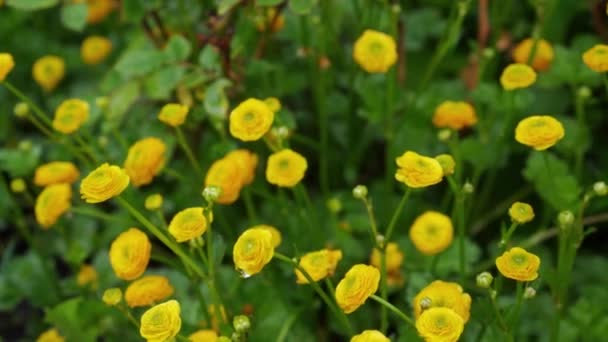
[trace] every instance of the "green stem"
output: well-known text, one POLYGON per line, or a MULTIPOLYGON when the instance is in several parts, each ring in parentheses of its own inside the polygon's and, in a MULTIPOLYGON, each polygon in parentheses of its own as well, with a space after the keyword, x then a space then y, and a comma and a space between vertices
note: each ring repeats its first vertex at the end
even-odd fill
POLYGON ((371 201, 367 198, 363 198, 363 203, 366 209, 367 214, 370 222, 370 228, 369 233, 370 231, 372 247, 380 247, 382 246, 378 246, 378 229, 371 201))
POLYGON ((168 224, 164 214, 162 210, 163 209, 159 209, 157 210, 156 211, 157 215, 159 219, 162 224, 164 229, 168 229, 168 224))
MULTIPOLYGON (((380 259, 381 273, 381 297, 384 302, 388 302, 388 291, 387 276, 386 253, 386 244, 380 251, 381 255, 380 259)), ((384 305, 382 305, 381 310, 381 321, 380 330, 383 334, 386 333, 388 326, 388 316, 387 307, 384 305)))
POLYGON ((55 138, 52 132, 39 121, 36 117, 32 115, 27 115, 28 118, 33 125, 45 135, 52 140, 56 139, 55 138))
MULTIPOLYGON (((576 114, 579 136, 583 133, 586 128, 585 110, 584 101, 576 92, 575 88, 574 90, 575 104, 576 114)), ((576 150, 575 159, 575 174, 578 180, 582 175, 582 168, 585 149, 584 144, 579 144, 576 150)), ((604 79, 606 78, 604 75, 604 79)))
POLYGON ((294 311, 285 321, 282 326, 277 337, 276 342, 282 342, 286 340, 288 334, 290 329, 296 320, 299 315, 302 311, 301 309, 294 311))
POLYGON ((140 328, 140 324, 139 323, 134 317, 128 308, 121 306, 123 305, 120 305, 116 306, 127 318, 138 330, 140 328))
POLYGON ((491 292, 493 290, 489 289, 488 290, 488 296, 490 300, 494 313, 498 322, 499 326, 505 333, 508 332, 508 327, 505 321, 503 316, 500 311, 500 310, 496 301, 496 296, 493 296, 491 292))
POLYGON ((458 219, 459 246, 459 262, 460 278, 461 284, 464 284, 466 279, 466 254, 465 237, 466 233, 465 220, 465 200, 463 194, 460 194, 456 200, 456 208, 458 219))
POLYGON ((518 225, 517 222, 514 221, 509 228, 502 237, 500 244, 501 251, 504 252, 512 234, 514 232, 518 225))
POLYGON ((521 306, 523 301, 524 287, 524 282, 517 281, 517 285, 516 296, 516 303, 512 313, 509 316, 510 325, 509 334, 512 340, 514 340, 515 330, 517 326, 517 322, 518 322, 521 310, 521 306))
POLYGON ((413 320, 410 318, 404 313, 396 307, 387 301, 373 294, 369 297, 374 300, 394 313, 398 316, 405 322, 411 326, 415 328, 415 324, 413 320))
POLYGON ((43 110, 39 107, 28 97, 9 82, 5 80, 3 83, 6 88, 22 101, 28 104, 28 105, 43 123, 52 128, 52 122, 49 117, 45 114, 43 110))
POLYGON ((253 203, 251 192, 249 187, 246 187, 243 191, 243 197, 248 217, 252 224, 258 221, 256 212, 255 207, 253 203))
POLYGON ((386 232, 384 241, 387 243, 389 241, 397 221, 408 199, 411 192, 411 188, 407 187, 407 188, 398 206, 393 214, 386 232))
POLYGON ((194 155, 189 145, 186 140, 180 127, 176 127, 175 129, 178 142, 186 154, 191 164, 199 175, 203 173, 202 172, 201 168, 194 155))
POLYGON ((104 220, 111 222, 122 222, 124 221, 115 216, 108 214, 105 213, 99 210, 93 208, 83 207, 72 207, 71 206, 70 211, 76 214, 87 216, 104 220))

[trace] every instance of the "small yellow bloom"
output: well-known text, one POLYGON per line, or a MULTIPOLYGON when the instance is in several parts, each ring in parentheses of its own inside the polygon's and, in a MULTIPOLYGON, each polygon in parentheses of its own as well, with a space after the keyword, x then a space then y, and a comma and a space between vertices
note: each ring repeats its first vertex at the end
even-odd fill
POLYGON ((114 0, 87 0, 88 9, 87 18, 87 22, 92 24, 99 23, 109 15, 115 7, 114 0))
POLYGON ((343 279, 337 284, 335 295, 337 304, 345 313, 349 314, 353 312, 363 305, 368 298, 377 291, 380 280, 380 273, 378 269, 372 266, 361 264, 357 264, 352 267, 345 275, 343 279))
POLYGON ((271 97, 264 99, 264 101, 271 111, 275 113, 279 112, 281 108, 281 103, 279 99, 275 97, 271 97))
POLYGON ((366 71, 370 73, 385 73, 397 60, 397 53, 396 44, 393 37, 382 32, 368 29, 359 37, 355 43, 353 51, 353 56, 356 62, 366 71))
POLYGON ((215 201, 220 204, 233 204, 238 198, 243 185, 242 180, 243 179, 239 162, 234 158, 228 158, 224 157, 214 162, 207 172, 205 179, 205 187, 216 186, 221 189, 220 197, 215 201))
POLYGON ((53 120, 52 125, 55 130, 65 134, 70 134, 76 131, 88 120, 89 114, 89 104, 85 101, 78 99, 69 99, 62 102, 55 112, 55 116, 53 120))
POLYGON ((602 44, 597 44, 585 52, 582 57, 583 61, 588 67, 594 71, 602 73, 608 71, 608 45, 602 44))
MULTIPOLYGON (((324 278, 333 274, 337 266, 337 264, 342 258, 342 252, 339 250, 334 250, 324 249, 318 251, 310 252, 301 257, 299 264, 313 280, 316 282, 324 278)), ((307 284, 309 283, 303 273, 296 269, 295 271, 298 284, 307 284)))
POLYGON ((11 71, 13 69, 15 65, 14 60, 12 55, 8 53, 0 53, 0 82, 4 81, 6 77, 11 71))
POLYGON ((351 342, 390 342, 390 339, 388 338, 378 330, 366 330, 361 333, 352 337, 350 341, 351 342))
POLYGON ((37 339, 36 342, 63 342, 65 341, 64 337, 60 335, 58 330, 56 328, 52 328, 48 330, 47 330, 40 335, 37 339))
POLYGON ((272 235, 272 244, 274 248, 278 247, 281 243, 282 241, 282 237, 280 231, 276 228, 272 226, 264 224, 254 226, 249 228, 259 228, 268 230, 272 235))
POLYGON ((124 170, 117 166, 105 163, 93 171, 81 181, 80 191, 81 197, 88 203, 98 203, 103 202, 111 198, 119 195, 125 190, 129 183, 129 177, 124 170))
POLYGON ((69 184, 54 184, 47 187, 40 193, 36 199, 35 206, 35 215, 37 222, 41 225, 43 229, 47 229, 56 223, 56 222, 71 206, 72 190, 69 184))
POLYGON ((185 121, 189 112, 189 107, 187 106, 175 103, 170 103, 163 106, 158 116, 159 120, 167 125, 174 127, 181 126, 185 121))
POLYGON ((112 42, 107 38, 100 36, 88 36, 83 42, 81 46, 81 57, 84 63, 92 65, 98 64, 102 62, 110 53, 112 49, 112 42))
POLYGON ((15 193, 21 193, 25 191, 27 187, 26 183, 25 182, 22 178, 17 178, 12 180, 11 179, 10 187, 11 191, 15 193))
POLYGON ((538 276, 538 270, 540 266, 540 258, 536 255, 528 252, 524 249, 519 247, 514 247, 502 254, 502 255, 496 258, 496 265, 501 274, 507 278, 513 279, 519 281, 534 281, 538 276))
POLYGON ((218 336, 216 332, 213 330, 207 329, 205 330, 199 330, 195 332, 188 336, 189 341, 192 342, 215 342, 218 340, 218 336))
POLYGON ((169 297, 174 293, 174 289, 171 285, 167 277, 158 275, 148 275, 132 282, 127 288, 125 292, 125 300, 128 306, 134 308, 132 307, 150 306, 169 297))
POLYGON ((49 55, 50 56, 45 56, 37 60, 34 64, 32 72, 34 80, 47 92, 52 91, 59 83, 63 78, 65 74, 65 63, 63 59, 57 56, 49 55))
POLYGON ((424 311, 416 321, 416 328, 420 336, 424 338, 426 342, 457 342, 464 329, 464 323, 462 318, 451 309, 443 307, 434 307, 424 311))
POLYGON ((534 148, 535 150, 540 151, 547 149, 554 145, 565 136, 564 128, 561 122, 551 116, 543 115, 537 115, 528 117, 520 121, 516 127, 515 132, 515 139, 520 143, 534 148))
POLYGON ((453 226, 450 217, 435 211, 426 211, 426 212, 417 217, 411 227, 409 232, 410 238, 417 249, 422 253, 426 255, 435 255, 440 253, 446 249, 451 243, 453 239, 453 226))
MULTIPOLYGON (((550 43, 543 39, 538 39, 535 52, 530 65, 537 71, 543 71, 549 69, 550 66, 554 57, 554 52, 550 43)), ((512 55, 513 58, 516 63, 527 64, 534 45, 534 39, 528 38, 519 43, 514 49, 512 55)))
POLYGON ((241 103, 230 113, 229 120, 229 129, 232 136, 243 141, 255 141, 263 137, 269 130, 272 125, 274 118, 274 113, 265 102, 254 98, 249 98, 241 103))
POLYGON ((112 306, 114 306, 120 303, 122 299, 122 292, 120 288, 110 288, 105 290, 102 297, 102 301, 107 305, 112 306))
POLYGON ((38 186, 46 186, 61 183, 66 183, 70 184, 76 181, 80 175, 79 171, 75 165, 71 162, 56 161, 47 163, 40 166, 36 169, 34 177, 34 184, 38 186))
POLYGON ((168 229, 170 234, 175 238, 177 242, 183 242, 191 240, 200 236, 207 230, 208 223, 204 215, 202 207, 191 207, 183 210, 177 213, 172 219, 168 229))
POLYGON ((266 171, 266 178, 269 183, 282 187, 292 187, 298 184, 303 178, 308 167, 307 160, 300 154, 290 149, 283 149, 282 151, 276 152, 269 156, 266 171))
POLYGON ((395 160, 399 168, 395 175, 396 180, 403 183, 412 188, 421 188, 440 183, 443 177, 443 170, 438 161, 433 158, 423 156, 411 151, 407 151, 395 160))
POLYGON ((81 267, 77 276, 77 284, 80 286, 89 286, 94 289, 97 285, 98 274, 94 267, 85 263, 81 267))
POLYGON ((453 157, 451 155, 447 154, 442 154, 435 157, 435 160, 437 160, 441 166, 443 171, 443 175, 446 176, 452 175, 454 173, 455 165, 455 161, 453 157))
MULTIPOLYGON (((386 269, 388 273, 398 272, 403 262, 404 258, 404 254, 399 248, 398 244, 391 242, 389 242, 386 247, 386 269)), ((370 264, 374 266, 379 269, 381 268, 381 252, 376 248, 374 248, 371 255, 370 260, 370 264)))
POLYGON ((272 234, 269 230, 261 228, 249 228, 240 235, 233 248, 233 260, 237 269, 245 278, 260 272, 266 264, 270 262, 274 254, 274 248, 272 240, 272 234))
POLYGON ((153 194, 146 197, 145 202, 145 208, 148 210, 152 211, 157 210, 162 207, 163 202, 163 198, 162 195, 157 193, 158 194, 153 194))
POLYGON ((533 84, 536 80, 536 74, 534 70, 529 66, 525 64, 518 63, 514 63, 507 66, 502 73, 500 78, 500 82, 504 89, 508 91, 521 88, 526 88, 533 84))
POLYGON ((443 101, 436 109, 432 120, 434 125, 439 128, 450 128, 456 130, 460 130, 467 127, 470 127, 476 124, 478 120, 474 109, 472 105, 466 102, 458 101, 443 101))
POLYGON ((424 310, 422 309, 421 304, 422 300, 429 301, 430 299, 430 307, 443 307, 451 309, 461 317, 464 323, 468 321, 470 316, 471 298, 469 294, 463 292, 462 288, 459 284, 451 282, 445 282, 440 280, 436 280, 421 290, 415 297, 413 301, 414 313, 415 319, 418 319, 424 310))
POLYGON ((124 280, 134 280, 143 274, 149 262, 151 249, 151 244, 146 234, 136 228, 130 228, 122 233, 112 242, 109 253, 110 263, 117 277, 124 280))
POLYGON ((240 172, 241 176, 241 181, 243 185, 248 185, 252 183, 254 179, 255 175, 256 168, 258 164, 258 156, 254 153, 248 150, 244 149, 237 149, 227 154, 225 158, 232 159, 236 162, 240 172))
POLYGON ((149 137, 140 140, 133 144, 129 149, 127 157, 124 163, 124 168, 134 186, 137 187, 151 183, 153 179, 163 167, 165 163, 165 158, 166 146, 162 140, 154 137, 149 137))
POLYGON ((180 305, 176 300, 169 300, 169 301, 156 305, 145 312, 142 316, 140 322, 140 335, 149 342, 164 342, 173 339, 179 332, 181 328, 180 305))
POLYGON ((520 202, 516 202, 512 204, 509 210, 509 215, 513 221, 519 224, 523 224, 531 221, 534 217, 534 212, 532 206, 526 203, 520 202))

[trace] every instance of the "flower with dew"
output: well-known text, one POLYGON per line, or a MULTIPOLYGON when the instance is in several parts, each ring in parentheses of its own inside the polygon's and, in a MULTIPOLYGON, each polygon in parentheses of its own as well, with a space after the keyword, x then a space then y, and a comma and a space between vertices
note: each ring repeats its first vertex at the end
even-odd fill
POLYGON ((564 137, 565 133, 564 128, 560 121, 551 116, 543 115, 534 115, 526 118, 520 121, 516 127, 515 132, 515 140, 522 144, 533 148, 538 151, 542 151, 551 147, 564 137))
POLYGON ((179 332, 181 328, 180 305, 178 301, 174 300, 170 300, 156 305, 149 309, 141 316, 140 323, 140 335, 149 342, 164 342, 173 339, 179 332))
POLYGON ((88 37, 82 42, 80 51, 82 60, 85 64, 94 65, 103 62, 110 53, 112 49, 112 44, 111 40, 105 37, 101 36, 93 35, 88 37))
POLYGON ((34 209, 36 221, 41 225, 43 229, 47 229, 54 225, 61 216, 70 209, 71 206, 72 190, 69 184, 62 183, 46 186, 36 199, 34 209))
POLYGON ((254 153, 248 150, 244 149, 238 149, 228 153, 225 158, 234 160, 236 163, 239 169, 241 181, 243 186, 251 184, 254 180, 256 168, 258 164, 258 156, 254 153))
POLYGON ((161 208, 163 203, 163 197, 161 194, 155 193, 157 194, 153 194, 146 197, 144 205, 146 209, 152 211, 157 210, 161 208))
POLYGON ((512 55, 513 59, 516 63, 527 64, 530 59, 530 54, 532 53, 532 49, 535 48, 534 55, 531 61, 531 66, 538 71, 545 71, 550 67, 554 57, 554 52, 550 43, 543 39, 538 39, 536 43, 536 47, 534 47, 535 41, 534 39, 528 38, 520 42, 513 50, 512 55))
POLYGON ((583 62, 592 70, 596 72, 603 73, 608 71, 608 45, 602 44, 598 44, 584 52, 582 56, 583 62))
POLYGON ((203 329, 197 331, 193 333, 188 336, 188 340, 191 342, 215 342, 218 340, 218 336, 216 332, 214 330, 208 329, 203 329))
POLYGON ((234 203, 239 198, 242 187, 243 186, 241 169, 239 163, 233 158, 227 158, 225 157, 213 162, 205 177, 205 188, 215 186, 221 189, 219 197, 214 201, 218 203, 227 205, 234 203))
POLYGON ((115 288, 110 288, 105 290, 102 296, 102 300, 105 304, 110 306, 114 306, 118 304, 122 301, 122 296, 123 296, 122 292, 120 288, 114 287, 115 288))
POLYGON ((203 207, 191 207, 178 212, 170 221, 168 229, 170 234, 174 237, 177 242, 185 242, 199 237, 208 229, 208 223, 203 211, 203 207))
POLYGON ((451 155, 447 154, 443 154, 436 156, 434 159, 438 161, 441 166, 443 171, 443 175, 446 176, 452 175, 454 173, 455 165, 456 164, 454 159, 451 155))
POLYGON ((283 149, 282 151, 276 152, 269 156, 266 169, 266 178, 269 183, 282 187, 293 187, 299 183, 303 179, 308 166, 307 160, 300 154, 290 149, 283 149))
POLYGON ((115 165, 109 165, 108 163, 104 163, 82 180, 80 187, 80 193, 82 198, 88 203, 100 203, 119 195, 126 189, 129 184, 129 177, 125 171, 125 170, 115 165))
POLYGON ((366 71, 370 73, 384 73, 388 71, 388 69, 396 63, 398 54, 395 41, 393 37, 385 33, 373 30, 367 29, 363 33, 357 40, 354 45, 353 52, 353 57, 358 64, 366 71))
POLYGON ((345 313, 349 314, 353 312, 366 302, 367 299, 378 290, 380 279, 380 271, 375 267, 362 264, 357 264, 352 267, 345 275, 343 279, 338 284, 336 288, 335 296, 337 304, 345 313))
POLYGON ((80 268, 76 278, 77 284, 80 286, 87 286, 94 289, 97 287, 98 274, 96 270, 92 265, 88 264, 83 264, 80 268))
POLYGON ((442 128, 450 128, 456 130, 460 130, 464 128, 470 127, 476 124, 478 120, 473 106, 467 102, 459 101, 443 101, 435 110, 432 121, 435 127, 442 128))
POLYGON ((14 60, 12 55, 8 53, 0 53, 0 82, 2 82, 6 79, 7 75, 11 72, 15 65, 14 60))
POLYGON ((150 259, 151 248, 151 244, 146 234, 137 228, 131 228, 120 234, 112 243, 109 252, 110 263, 117 277, 124 280, 132 280, 136 279, 142 275, 146 269, 150 259))
POLYGON ((519 247, 514 247, 505 252, 500 256, 496 258, 495 264, 499 271, 504 277, 520 281, 532 281, 538 278, 538 272, 540 265, 540 258, 536 255, 528 252, 524 249, 519 247))
MULTIPOLYGON (((335 250, 325 249, 307 253, 300 258, 299 262, 299 266, 303 268, 315 283, 316 282, 328 276, 330 276, 334 273, 338 263, 342 258, 342 251, 335 250)), ((309 284, 308 280, 300 270, 296 269, 295 272, 298 284, 309 284)))
POLYGON ((518 63, 514 63, 507 66, 503 71, 500 78, 500 82, 503 88, 508 91, 522 88, 526 88, 532 85, 536 80, 537 75, 533 68, 525 64, 518 63))
POLYGON ((185 105, 174 103, 170 103, 163 106, 160 111, 158 117, 159 120, 169 126, 173 127, 177 127, 182 125, 185 121, 189 112, 189 107, 185 105))
POLYGON ((276 227, 264 224, 260 224, 250 227, 251 228, 256 228, 265 229, 271 233, 272 237, 272 244, 274 248, 278 247, 281 243, 282 241, 282 237, 280 232, 276 227))
MULTIPOLYGON (((400 249, 398 244, 393 242, 389 242, 386 246, 385 250, 386 256, 385 258, 386 266, 387 273, 398 272, 403 262, 404 258, 404 254, 400 249)), ((376 248, 374 248, 371 254, 370 260, 370 264, 374 266, 379 269, 381 268, 381 252, 376 248)))
POLYGON ((522 224, 526 223, 530 221, 535 217, 534 212, 532 206, 526 203, 520 202, 516 202, 511 205, 508 212, 510 217, 512 221, 518 224, 522 224))
POLYGON ((351 342, 390 342, 390 339, 388 338, 378 330, 366 330, 361 333, 352 337, 350 341, 351 342))
POLYGON ((459 284, 452 282, 446 282, 439 280, 435 280, 420 291, 415 297, 413 301, 414 315, 415 319, 418 319, 424 310, 433 307, 443 307, 451 309, 461 317, 464 323, 468 321, 470 316, 471 300, 471 296, 468 294, 463 292, 463 288, 459 284), (423 299, 427 304, 423 310, 422 304, 423 299))
POLYGON ((36 342, 64 342, 65 338, 59 334, 59 332, 56 328, 52 328, 47 330, 37 337, 36 342))
POLYGON ((124 164, 124 168, 134 186, 137 187, 151 183, 154 177, 158 174, 165 164, 166 158, 166 146, 163 141, 155 137, 148 137, 143 139, 139 140, 130 147, 124 164))
POLYGON ((464 321, 459 315, 449 308, 441 307, 434 307, 424 311, 416 321, 416 327, 418 334, 428 342, 457 342, 464 329, 464 321))
POLYGON ((146 275, 132 282, 127 288, 125 292, 125 301, 130 308, 136 307, 149 306, 166 299, 174 293, 174 289, 167 277, 159 275, 146 275))
POLYGON ((426 211, 415 219, 410 229, 409 236, 418 251, 428 256, 439 254, 449 247, 453 239, 453 226, 450 217, 435 211, 426 211))
POLYGON ((32 72, 34 80, 47 92, 53 91, 65 75, 65 63, 63 59, 57 56, 49 55, 41 58, 36 61, 33 66, 32 72))
POLYGON ((74 98, 63 101, 56 110, 52 125, 56 131, 66 134, 70 134, 76 131, 88 120, 90 107, 87 102, 79 99, 74 98))
POLYGON ((420 188, 430 186, 441 182, 443 175, 443 170, 440 163, 433 158, 423 156, 411 151, 407 151, 395 160, 399 168, 398 168, 395 175, 396 180, 405 184, 411 188, 420 188))
POLYGON ((231 111, 229 118, 229 130, 231 135, 236 138, 243 141, 255 141, 263 137, 270 129, 274 120, 274 113, 264 101, 253 98, 249 98, 241 103, 231 111))
POLYGON ((249 277, 261 271, 266 264, 270 262, 274 254, 274 247, 272 239, 272 234, 269 230, 262 228, 249 228, 242 233, 237 240, 233 248, 233 260, 236 267, 243 277, 249 277))
POLYGON ((75 182, 79 178, 80 174, 78 168, 72 162, 64 161, 56 161, 54 162, 50 162, 39 166, 35 171, 34 180, 34 184, 38 186, 46 186, 61 183, 66 183, 70 184, 75 182))
MULTIPOLYGON (((115 0, 86 0, 88 8, 87 17, 87 23, 94 24, 98 23, 102 21, 113 11, 116 6, 115 0)), ((82 2, 82 0, 77 1, 82 2)))

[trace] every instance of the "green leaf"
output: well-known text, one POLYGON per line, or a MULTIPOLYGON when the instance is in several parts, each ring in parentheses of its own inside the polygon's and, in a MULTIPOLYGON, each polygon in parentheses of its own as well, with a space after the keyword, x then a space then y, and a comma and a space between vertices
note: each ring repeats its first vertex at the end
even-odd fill
POLYGON ((1 169, 7 172, 13 177, 20 177, 27 176, 33 173, 34 168, 37 166, 40 158, 41 150, 39 146, 34 146, 34 147, 26 151, 18 149, 4 150, 0 150, 0 169, 1 169))
POLYGON ((318 0, 290 0, 289 3, 289 7, 294 14, 303 15, 308 14, 316 4, 318 0))
POLYGON ((97 336, 100 334, 99 319, 103 317, 107 309, 103 303, 99 300, 86 300, 81 297, 77 297, 66 300, 46 312, 45 320, 58 328, 65 336, 68 341, 96 341, 97 336))
POLYGON ((88 12, 88 8, 87 4, 84 3, 80 4, 74 4, 64 5, 61 10, 61 19, 64 26, 69 29, 79 32, 83 30, 86 25, 87 16, 88 12))
POLYGON ((128 78, 142 76, 151 72, 159 69, 164 62, 166 57, 162 52, 156 50, 147 49, 143 50, 138 50, 130 51, 122 55, 121 57, 115 66, 115 68, 124 78, 128 78))
POLYGON ((221 78, 212 83, 206 90, 205 94, 204 103, 205 110, 214 118, 222 120, 224 119, 226 111, 228 110, 229 104, 228 99, 224 91, 225 88, 231 85, 231 82, 227 79, 221 78))
POLYGON ((7 6, 12 7, 17 9, 30 11, 43 9, 51 7, 57 5, 59 2, 59 0, 7 0, 7 6))
POLYGON ((192 49, 191 44, 186 38, 180 35, 173 35, 170 39, 167 45, 163 51, 166 57, 166 61, 170 63, 173 62, 178 62, 186 60, 190 54, 192 49))
POLYGON ((147 11, 155 8, 160 6, 160 0, 129 0, 127 1, 122 1, 122 16, 126 21, 131 22, 139 22, 143 18, 147 11))
POLYGON ((7 267, 5 273, 9 285, 18 290, 22 295, 26 297, 36 306, 45 306, 52 305, 59 300, 58 285, 54 272, 45 262, 49 262, 49 259, 44 259, 34 252, 30 252, 22 257, 14 258, 7 267))
POLYGON ((111 96, 106 119, 107 127, 110 128, 115 127, 119 125, 124 115, 127 111, 140 96, 140 87, 137 81, 133 81, 123 85, 119 88, 115 90, 111 96))
POLYGON ((281 0, 256 0, 256 5, 261 6, 274 6, 279 4, 283 1, 281 0))
POLYGON ((198 58, 198 63, 206 70, 218 73, 222 71, 221 61, 219 52, 216 47, 208 44, 201 51, 198 58))
POLYGON ((146 78, 144 85, 147 94, 154 99, 167 100, 184 75, 184 67, 177 65, 173 65, 155 72, 146 78))
POLYGON ((219 0, 218 7, 218 11, 219 15, 223 15, 227 13, 229 10, 240 2, 240 0, 219 0))

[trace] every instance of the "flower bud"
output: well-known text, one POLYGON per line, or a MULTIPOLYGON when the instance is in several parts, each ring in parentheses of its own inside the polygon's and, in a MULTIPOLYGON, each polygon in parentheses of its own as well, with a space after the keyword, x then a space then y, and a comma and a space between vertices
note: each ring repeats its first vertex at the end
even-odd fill
POLYGON ((376 242, 378 246, 383 247, 384 247, 385 242, 385 238, 384 235, 380 234, 376 235, 376 242))
POLYGON ((18 102, 15 106, 14 109, 14 113, 17 117, 22 118, 24 118, 28 116, 29 114, 29 107, 26 103, 22 102, 18 102))
POLYGON ((98 143, 100 146, 101 147, 106 147, 109 142, 108 137, 103 135, 98 137, 98 143))
POLYGON ((20 193, 24 192, 26 188, 26 184, 24 180, 21 178, 15 178, 17 179, 13 179, 10 184, 11 191, 15 193, 20 193))
POLYGON ((449 140, 451 138, 452 132, 451 130, 446 128, 439 131, 437 136, 440 141, 445 142, 449 140))
POLYGON ((567 210, 560 212, 558 215, 558 222, 561 227, 565 227, 571 225, 574 221, 574 216, 572 212, 568 210, 567 210))
POLYGON ((335 214, 339 213, 342 209, 342 204, 340 200, 336 197, 331 197, 333 198, 328 199, 326 204, 328 209, 333 213, 335 214))
POLYGON ((95 102, 96 106, 103 110, 104 110, 108 107, 109 101, 108 97, 106 96, 100 96, 95 99, 95 102))
POLYGON ((421 310, 425 310, 431 307, 432 303, 432 301, 429 297, 425 297, 420 300, 420 304, 421 310))
POLYGON ((392 12, 395 14, 399 14, 401 11, 401 6, 398 4, 393 4, 391 8, 392 12))
POLYGON ((148 196, 147 196, 145 200, 145 208, 148 210, 153 211, 158 209, 162 207, 163 202, 163 198, 161 194, 153 194, 148 196))
POLYGON ((357 199, 364 200, 366 199, 368 194, 368 190, 366 186, 364 185, 358 185, 353 188, 353 196, 357 199))
POLYGON ((605 182, 601 181, 600 181, 593 184, 593 189, 594 193, 598 196, 604 196, 608 194, 608 188, 605 182))
POLYGON ((284 126, 280 126, 276 128, 275 127, 274 132, 276 137, 280 139, 284 139, 288 137, 289 133, 289 131, 288 127, 284 126))
POLYGON ((217 186, 208 186, 206 187, 205 187, 202 193, 203 198, 208 202, 211 203, 215 202, 220 197, 221 193, 221 188, 217 186))
POLYGON ((488 272, 483 272, 479 274, 478 274, 476 278, 476 285, 481 288, 489 288, 491 285, 493 281, 493 276, 488 272))
POLYGON ((238 315, 234 317, 233 322, 233 326, 236 331, 236 332, 241 333, 247 332, 250 328, 251 325, 248 317, 244 315, 238 315))
POLYGON ((523 297, 525 299, 530 299, 535 297, 536 295, 536 291, 534 288, 530 287, 526 287, 524 292, 523 297))
POLYGON ((29 151, 32 147, 32 142, 29 140, 24 140, 19 142, 18 148, 23 151, 29 151))
POLYGON ((485 48, 482 50, 482 54, 484 58, 488 59, 492 59, 495 55, 496 54, 494 49, 490 48, 485 48))
POLYGON ((589 87, 585 86, 581 86, 578 90, 577 93, 578 97, 583 100, 585 100, 591 97, 591 91, 589 87))
POLYGON ((122 299, 122 292, 120 288, 111 288, 104 291, 102 299, 105 304, 112 306, 114 306, 120 303, 122 299))
POLYGON ((472 194, 474 191, 474 187, 471 183, 467 181, 463 186, 462 191, 467 194, 472 194))
POLYGON ((495 290, 490 290, 490 295, 492 299, 495 299, 497 295, 497 291, 495 290))

